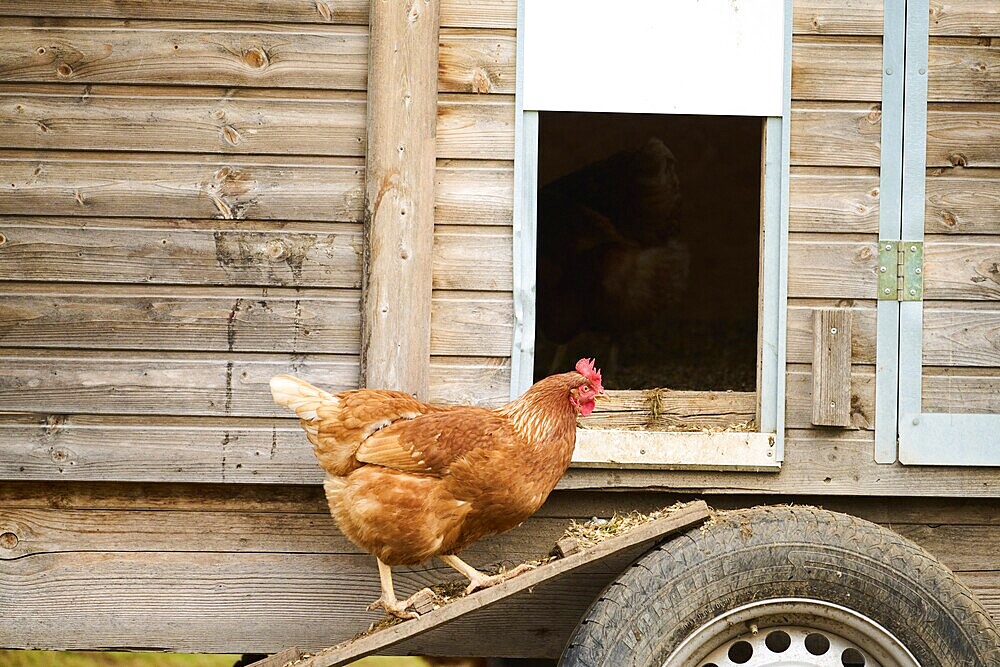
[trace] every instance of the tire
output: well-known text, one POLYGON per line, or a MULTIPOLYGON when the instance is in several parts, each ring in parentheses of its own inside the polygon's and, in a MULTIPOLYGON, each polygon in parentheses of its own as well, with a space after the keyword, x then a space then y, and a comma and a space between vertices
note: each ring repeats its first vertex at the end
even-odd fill
POLYGON ((950 667, 1000 665, 1000 634, 985 610, 955 575, 917 545, 882 527, 854 517, 812 508, 763 507, 721 514, 701 528, 675 538, 644 556, 604 591, 575 630, 559 664, 568 667, 686 667, 706 665, 769 664, 800 649, 809 660, 793 664, 839 665, 888 664, 950 667), (836 646, 853 646, 863 657, 809 658, 800 639, 813 630, 830 637, 836 646), (763 644, 780 630, 795 640, 785 656, 770 654, 763 644), (733 659, 713 660, 742 641, 741 651, 757 650, 756 658, 728 653, 733 659))

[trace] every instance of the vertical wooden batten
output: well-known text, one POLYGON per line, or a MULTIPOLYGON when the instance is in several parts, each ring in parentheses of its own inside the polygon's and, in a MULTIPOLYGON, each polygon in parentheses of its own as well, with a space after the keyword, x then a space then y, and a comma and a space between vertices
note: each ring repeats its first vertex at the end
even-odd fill
POLYGON ((406 391, 427 399, 429 382, 434 204, 435 134, 437 107, 439 0, 374 0, 371 5, 367 119, 367 149, 360 379, 362 386, 391 388, 406 391))
POLYGON ((813 381, 813 412, 812 421, 813 425, 846 427, 851 425, 851 405, 852 311, 846 307, 814 310, 814 352, 812 373, 813 381))

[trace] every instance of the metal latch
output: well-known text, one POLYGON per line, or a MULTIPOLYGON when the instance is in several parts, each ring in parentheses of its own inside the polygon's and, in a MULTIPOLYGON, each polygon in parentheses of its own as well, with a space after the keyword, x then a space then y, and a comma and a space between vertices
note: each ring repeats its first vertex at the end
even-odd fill
POLYGON ((878 292, 878 300, 909 301, 921 301, 923 297, 923 241, 880 240, 879 245, 878 292))

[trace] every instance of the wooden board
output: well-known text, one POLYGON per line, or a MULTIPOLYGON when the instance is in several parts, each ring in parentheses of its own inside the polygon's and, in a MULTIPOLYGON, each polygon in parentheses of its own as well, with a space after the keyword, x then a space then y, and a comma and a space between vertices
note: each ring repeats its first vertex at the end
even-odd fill
POLYGON ((483 94, 488 93, 500 93, 513 94, 515 90, 515 64, 516 36, 513 30, 495 30, 442 31, 440 50, 439 83, 440 91, 483 94))
POLYGON ((923 318, 923 364, 930 366, 983 367, 1000 367, 1000 305, 995 302, 961 304, 950 302, 925 302, 923 318))
POLYGON ((628 549, 652 544, 669 536, 703 523, 709 516, 708 506, 702 501, 697 501, 664 517, 635 528, 621 535, 604 541, 591 548, 545 565, 488 589, 478 591, 410 621, 393 626, 320 654, 301 663, 301 667, 339 667, 451 622, 463 616, 497 603, 504 599, 538 587, 543 587, 552 580, 628 549))
POLYGON ((512 161, 499 162, 439 160, 435 174, 435 221, 436 225, 451 224, 512 226, 514 190, 512 161))
POLYGON ((638 429, 661 430, 684 429, 696 430, 705 429, 722 429, 746 423, 754 419, 756 412, 756 392, 683 391, 662 389, 647 390, 620 390, 608 391, 590 416, 578 418, 578 423, 582 429, 638 429))
POLYGON ((1000 44, 992 44, 990 40, 969 43, 952 38, 933 40, 928 48, 928 101, 933 102, 1000 102, 1000 82, 997 72, 1000 67, 1000 44))
POLYGON ((853 103, 793 102, 792 107, 790 157, 791 165, 877 167, 880 163, 881 111, 878 105, 869 105, 853 103))
POLYGON ((979 169, 959 170, 938 168, 927 170, 926 190, 925 233, 930 234, 997 234, 996 220, 1000 218, 1000 169, 979 169))
POLYGON ((812 376, 813 381, 812 420, 813 425, 842 427, 851 425, 851 386, 850 379, 852 356, 852 311, 845 307, 813 310, 813 343, 812 376))
POLYGON ((470 227, 449 226, 437 228, 434 239, 434 289, 509 291, 513 288, 512 233, 510 227, 470 227))
POLYGON ((789 230, 793 232, 814 232, 877 233, 879 220, 879 202, 880 186, 878 173, 874 170, 855 170, 844 168, 820 168, 799 167, 791 169, 789 191, 789 230))
POLYGON ((812 363, 814 338, 814 313, 821 309, 832 308, 850 309, 852 316, 851 341, 851 359, 854 364, 875 364, 875 347, 876 325, 875 300, 793 299, 788 301, 787 316, 787 331, 786 346, 788 363, 807 364, 812 363))
POLYGON ((1000 236, 965 237, 928 235, 925 239, 925 299, 972 300, 996 300, 1000 298, 1000 236))
MULTIPOLYGON (((877 0, 795 0, 793 15, 793 31, 797 34, 852 35, 881 35, 883 30, 883 1, 877 0)), ((929 27, 930 35, 973 36, 1000 36, 1000 8, 991 0, 930 0, 929 27)))
POLYGON ((792 55, 792 82, 791 95, 794 100, 847 100, 877 102, 881 100, 882 68, 882 41, 875 39, 869 41, 805 37, 793 38, 792 55))
MULTIPOLYGON (((923 377, 922 405, 925 412, 946 413, 969 413, 992 414, 1000 413, 1000 368, 941 368, 924 366, 923 377)), ((956 440, 956 446, 961 446, 961 435, 956 440)))
MULTIPOLYGON (((1000 104, 935 104, 929 106, 927 117, 927 167, 1000 167, 1000 143, 995 140, 1000 134, 1000 104)), ((991 85, 997 86, 995 79, 991 85)))
MULTIPOLYGON (((365 0, 221 0, 210 5, 194 0, 173 0, 168 3, 131 2, 124 3, 113 0, 90 0, 85 4, 69 0, 54 0, 45 6, 46 15, 65 17, 84 17, 236 21, 324 23, 368 25, 369 2, 365 0)), ((440 12, 442 26, 512 28, 516 27, 516 4, 505 0, 442 0, 440 12)), ((3 11, 7 15, 38 16, 39 10, 35 0, 11 0, 4 4, 3 11)))
POLYGON ((875 297, 877 288, 877 237, 872 235, 820 234, 791 233, 789 237, 788 250, 788 297, 820 297, 848 299, 870 299, 875 297))
MULTIPOLYGON (((811 366, 802 366, 795 364, 788 364, 786 378, 786 428, 800 428, 807 429, 813 427, 813 394, 814 380, 811 366)), ((850 367, 849 382, 849 415, 842 427, 866 430, 874 429, 875 402, 874 398, 875 386, 874 367, 856 364, 850 367)), ((817 433, 831 435, 828 428, 817 433)))
POLYGON ((673 470, 681 469, 728 470, 748 470, 760 472, 777 472, 781 467, 775 457, 775 439, 773 434, 746 432, 679 432, 582 429, 578 431, 571 467, 673 470))
POLYGON ((363 200, 363 164, 359 159, 329 158, 231 156, 165 155, 134 153, 26 151, 0 151, 3 195, 0 199, 0 214, 59 216, 88 216, 299 220, 359 222, 363 200))
POLYGON ((442 158, 512 160, 514 156, 514 126, 515 110, 514 97, 510 95, 493 95, 489 96, 443 94, 439 96, 437 128, 437 157, 442 158))

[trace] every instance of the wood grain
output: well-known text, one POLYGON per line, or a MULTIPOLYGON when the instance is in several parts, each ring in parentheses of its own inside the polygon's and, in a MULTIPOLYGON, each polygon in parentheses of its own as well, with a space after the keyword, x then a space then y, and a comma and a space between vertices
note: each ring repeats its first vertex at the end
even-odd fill
POLYGON ((877 167, 880 163, 881 110, 879 105, 811 102, 793 102, 792 109, 790 157, 792 165, 877 167))
POLYGON ((881 35, 883 31, 883 5, 881 0, 851 0, 847 2, 840 0, 794 0, 793 5, 793 34, 852 35, 881 35))
POLYGON ((473 93, 500 93, 513 94, 515 90, 515 66, 516 36, 513 30, 483 30, 443 31, 440 47, 439 84, 441 91, 473 93))
POLYGON ((789 235, 788 254, 788 296, 793 297, 821 297, 847 299, 869 299, 875 297, 877 288, 877 238, 859 237, 843 235, 816 235, 796 233, 789 235))
POLYGON ((434 238, 434 269, 433 284, 435 289, 510 291, 513 286, 512 229, 505 227, 472 227, 444 226, 437 229, 434 238))
POLYGON ((1000 44, 993 45, 991 39, 977 44, 956 43, 954 39, 942 42, 935 41, 928 46, 928 101, 933 102, 1000 102, 1000 44))
POLYGON ((930 0, 929 29, 931 35, 969 36, 1000 36, 1000 7, 991 0, 930 0))
POLYGON ((793 232, 837 232, 878 233, 880 184, 877 173, 859 173, 851 170, 834 168, 812 169, 799 167, 793 168, 790 174, 789 199, 789 230, 793 232))
POLYGON ((881 101, 882 63, 882 46, 880 42, 854 41, 839 39, 799 37, 792 42, 792 84, 791 95, 794 100, 844 100, 876 102, 881 101))
POLYGON ((996 220, 1000 218, 1000 170, 992 169, 929 169, 927 173, 926 190, 925 232, 929 234, 998 234, 996 220))
POLYGON ((138 23, 105 19, 52 19, 38 26, 30 19, 7 18, 4 33, 4 47, 0 52, 0 77, 3 81, 140 84, 171 84, 182 81, 189 84, 258 87, 281 87, 365 90, 368 65, 368 34, 363 26, 267 24, 226 29, 219 24, 187 22, 138 23))
POLYGON ((505 356, 510 354, 514 323, 513 296, 507 292, 453 292, 440 290, 434 292, 432 303, 430 348, 433 355, 505 356))
POLYGON ((0 189, 0 214, 121 217, 215 218, 220 219, 308 220, 330 222, 360 222, 363 200, 363 166, 357 158, 289 158, 249 156, 177 155, 130 153, 25 151, 0 151, 0 189))
POLYGON ((961 304, 950 302, 926 302, 923 316, 923 364, 934 366, 984 367, 1000 367, 1000 307, 994 301, 975 305, 987 307, 963 308, 961 304))
POLYGON ((207 221, 130 219, 76 219, 12 217, 0 219, 0 232, 6 238, 0 249, 0 278, 8 280, 106 282, 141 284, 287 285, 358 288, 361 282, 361 229, 356 223, 319 225, 252 222, 231 223, 207 221))
POLYGON ((360 157, 364 155, 366 98, 363 92, 144 86, 0 84, 0 122, 4 127, 4 146, 9 148, 90 149, 132 151, 161 151, 229 154, 326 155, 360 157))
MULTIPOLYGON (((852 365, 848 378, 848 395, 849 411, 847 420, 837 425, 847 428, 870 430, 874 428, 875 402, 874 393, 875 389, 874 366, 852 365)), ((815 385, 812 368, 795 364, 788 364, 786 376, 786 424, 788 428, 809 428, 813 426, 813 410, 814 406, 813 389, 815 385)), ((816 432, 828 436, 832 434, 828 428, 816 432)))
MULTIPOLYGON (((85 5, 71 0, 54 0, 46 5, 45 11, 48 16, 156 19, 166 19, 256 22, 325 23, 367 25, 369 4, 367 0, 219 0, 209 5, 195 0, 173 0, 168 3, 129 2, 125 3, 115 0, 89 0, 85 5)), ((516 24, 516 4, 503 0, 441 0, 441 25, 459 27, 514 28, 516 24)), ((37 16, 39 12, 37 3, 32 0, 9 0, 2 9, 6 15, 37 16)))
POLYGON ((434 213, 435 122, 438 86, 439 3, 372 3, 370 15, 369 103, 367 107, 367 132, 361 316, 360 385, 404 391, 426 401, 429 391, 434 213))
POLYGON ((929 235, 925 239, 925 299, 1000 300, 1000 236, 976 236, 970 237, 929 235))
POLYGON ((579 428, 598 429, 654 430, 682 430, 721 429, 747 423, 755 418, 756 408, 756 392, 730 392, 655 390, 630 390, 608 391, 590 416, 578 418, 579 428))
POLYGON ((787 323, 786 351, 788 363, 807 364, 812 363, 814 338, 814 313, 827 308, 842 308, 850 310, 852 315, 851 340, 851 359, 854 364, 875 364, 876 314, 874 300, 859 301, 843 300, 791 299, 788 303, 786 319, 787 323))
POLYGON ((813 388, 812 421, 814 425, 843 427, 851 425, 851 386, 850 377, 852 361, 852 310, 845 308, 827 308, 813 311, 813 348, 812 371, 813 388))
POLYGON ((478 224, 501 226, 512 225, 514 192, 513 175, 513 161, 500 162, 439 160, 435 174, 435 221, 436 225, 455 224, 474 225, 478 224))
POLYGON ((515 108, 513 95, 492 95, 488 96, 443 94, 439 96, 437 127, 437 157, 442 158, 512 160, 514 155, 514 124, 515 108))
POLYGON ((969 104, 949 105, 933 104, 928 108, 927 121, 927 167, 1000 167, 1000 143, 996 139, 1000 134, 1000 104, 969 104))
MULTIPOLYGON (((938 368, 925 366, 923 372, 922 403, 924 412, 996 414, 1000 412, 1000 368, 938 368)), ((956 443, 961 443, 960 436, 956 443)))

